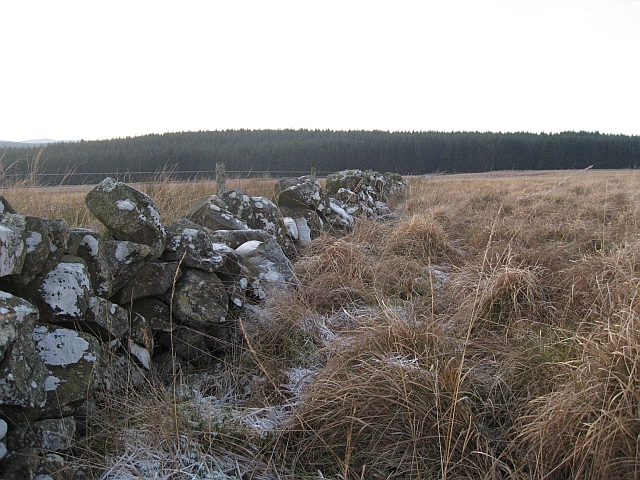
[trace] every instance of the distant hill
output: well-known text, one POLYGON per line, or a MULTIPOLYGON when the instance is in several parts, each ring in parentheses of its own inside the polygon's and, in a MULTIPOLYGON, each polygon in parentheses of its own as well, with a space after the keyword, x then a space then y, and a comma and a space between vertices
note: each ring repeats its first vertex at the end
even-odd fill
POLYGON ((51 144, 61 142, 60 140, 48 139, 31 139, 33 140, 28 140, 17 142, 0 140, 0 147, 10 147, 21 148, 34 146, 38 146, 46 144, 51 144))
POLYGON ((30 140, 26 140, 17 143, 26 144, 42 144, 55 143, 59 142, 59 140, 47 139, 34 139, 30 140))

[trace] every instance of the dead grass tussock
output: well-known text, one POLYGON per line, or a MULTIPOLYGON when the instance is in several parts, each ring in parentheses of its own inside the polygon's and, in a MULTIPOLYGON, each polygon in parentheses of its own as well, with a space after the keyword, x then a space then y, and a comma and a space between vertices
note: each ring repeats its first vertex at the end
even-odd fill
POLYGON ((328 362, 318 378, 304 392, 304 402, 294 413, 289 426, 288 446, 294 465, 311 471, 315 469, 345 478, 437 478, 482 475, 491 468, 489 457, 485 455, 489 441, 481 426, 476 422, 465 376, 460 376, 460 353, 457 341, 449 341, 434 324, 409 322, 396 312, 382 309, 366 326, 351 332, 332 349, 328 362))
POLYGON ((579 479, 637 478, 640 473, 640 455, 639 451, 640 425, 637 418, 640 407, 640 317, 632 311, 622 311, 612 317, 602 318, 590 335, 578 338, 583 352, 576 361, 565 364, 564 381, 559 388, 531 401, 527 415, 523 416, 519 440, 524 449, 525 468, 537 478, 579 479))

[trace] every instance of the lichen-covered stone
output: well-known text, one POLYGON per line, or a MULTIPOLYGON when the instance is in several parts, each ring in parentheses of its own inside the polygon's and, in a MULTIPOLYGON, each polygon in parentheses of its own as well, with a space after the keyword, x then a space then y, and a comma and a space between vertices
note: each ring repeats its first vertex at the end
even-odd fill
POLYGON ((47 222, 40 218, 36 217, 25 217, 25 228, 23 236, 23 240, 25 245, 25 257, 22 271, 18 274, 11 277, 10 281, 16 285, 25 285, 32 281, 45 267, 50 253, 50 231, 47 222))
POLYGON ((35 344, 35 350, 49 372, 44 384, 47 396, 46 407, 43 412, 50 415, 55 413, 70 414, 77 403, 86 400, 92 393, 96 385, 97 379, 100 374, 99 362, 102 351, 98 340, 89 334, 52 325, 37 325, 33 331, 32 337, 35 344))
POLYGON ((49 254, 42 271, 47 271, 60 261, 65 254, 67 243, 69 239, 70 231, 69 227, 66 221, 59 219, 52 219, 46 218, 41 220, 47 225, 49 233, 49 254))
POLYGON ((247 268, 250 275, 249 282, 249 289, 258 299, 266 299, 272 291, 287 289, 293 287, 298 283, 291 263, 273 236, 262 241, 253 240, 240 245, 235 251, 243 257, 243 263, 247 268))
POLYGON ((321 185, 317 180, 309 176, 304 176, 296 178, 283 178, 278 181, 274 188, 274 196, 275 202, 279 207, 304 208, 321 211, 324 209, 321 194, 321 185))
POLYGON ((0 214, 8 213, 12 214, 16 214, 17 213, 15 210, 6 199, 4 196, 0 195, 0 214))
POLYGON ((161 221, 160 214, 154 201, 145 194, 123 183, 108 177, 87 194, 86 203, 89 209, 96 218, 107 227, 112 236, 119 240, 128 241, 145 245, 151 248, 153 256, 158 257, 163 253, 166 233, 161 221))
POLYGON ((353 191, 360 187, 365 181, 365 176, 362 170, 356 169, 345 170, 328 175, 325 184, 325 190, 331 194, 336 194, 341 189, 353 191))
POLYGON ((4 292, 0 292, 0 406, 33 407, 43 406, 46 396, 44 388, 47 372, 35 349, 32 334, 35 323, 39 317, 37 309, 30 303, 20 298, 4 292))
POLYGON ((12 449, 36 448, 41 451, 49 452, 56 451, 62 451, 71 447, 76 433, 76 420, 72 415, 64 418, 46 419, 35 422, 31 424, 21 426, 11 432, 10 439, 12 449))
POLYGON ((84 317, 72 322, 55 322, 62 326, 89 333, 104 342, 108 342, 118 339, 126 338, 129 334, 130 328, 130 315, 128 311, 122 307, 103 298, 94 296, 89 299, 89 307, 84 317))
POLYGON ((218 270, 225 264, 228 254, 233 251, 223 243, 215 242, 209 234, 210 230, 186 219, 181 219, 168 227, 166 247, 162 257, 164 261, 180 262, 182 266, 195 268, 210 272, 214 272, 218 270))
POLYGON ((248 229, 247 224, 235 216, 229 211, 225 202, 221 200, 218 196, 213 195, 196 203, 186 212, 185 217, 195 223, 212 230, 244 230, 248 229))
POLYGON ((166 262, 150 261, 144 263, 134 274, 132 278, 114 295, 110 298, 115 302, 121 304, 128 304, 134 300, 149 296, 160 296, 167 292, 171 287, 174 281, 180 277, 181 273, 178 262, 166 262))
POLYGON ((224 286, 216 274, 194 269, 185 269, 182 276, 176 285, 173 298, 169 293, 162 298, 168 304, 173 299, 173 314, 180 321, 196 330, 204 331, 213 324, 225 323, 228 310, 228 297, 224 286))
POLYGON ((93 295, 89 277, 89 273, 83 261, 78 257, 66 256, 63 262, 59 263, 49 271, 29 284, 29 290, 33 293, 40 311, 42 318, 52 322, 63 319, 78 319, 83 318, 88 308, 89 300, 93 295))
POLYGON ((24 264, 27 249, 24 242, 26 226, 26 217, 13 214, 0 215, 0 277, 11 275, 17 275, 21 273, 24 264))
POLYGON ((151 298, 142 298, 134 301, 131 307, 131 312, 142 316, 147 322, 153 332, 169 332, 177 328, 179 322, 177 319, 172 322, 170 307, 165 303, 157 299, 151 298))
POLYGON ((246 193, 239 189, 234 189, 223 192, 222 199, 227 206, 227 210, 235 216, 246 223, 249 227, 253 218, 253 207, 250 198, 246 193))
POLYGON ((155 256, 154 252, 148 245, 126 241, 103 241, 99 244, 99 250, 106 262, 106 270, 109 276, 109 281, 105 283, 111 288, 104 296, 108 298, 123 287, 145 263, 155 256))
POLYGON ((102 236, 98 231, 87 229, 72 229, 70 233, 69 242, 67 249, 71 255, 75 254, 83 259, 87 267, 90 277, 92 287, 96 295, 107 298, 113 293, 113 281, 110 270, 110 264, 102 247, 102 236))

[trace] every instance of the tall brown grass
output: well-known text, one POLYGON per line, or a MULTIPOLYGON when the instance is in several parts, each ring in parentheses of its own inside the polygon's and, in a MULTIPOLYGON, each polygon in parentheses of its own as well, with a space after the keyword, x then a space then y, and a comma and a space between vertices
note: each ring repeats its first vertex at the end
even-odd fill
MULTIPOLYGON (((211 384, 203 390, 201 377, 184 378, 183 392, 198 390, 200 396, 167 394, 160 383, 148 383, 158 393, 138 394, 130 403, 167 412, 175 420, 157 431, 188 437, 190 448, 203 458, 232 458, 239 470, 223 470, 230 478, 338 478, 597 479, 637 478, 640 474, 640 338, 640 201, 640 174, 636 171, 588 171, 578 172, 513 172, 411 179, 410 195, 398 208, 398 218, 384 222, 359 221, 353 231, 341 236, 322 235, 304 250, 294 264, 301 286, 246 311, 238 320, 240 341, 228 355, 204 367, 211 384), (237 419, 257 416, 272 423, 262 429, 237 419), (304 382, 292 387, 291 372, 307 372, 304 382)), ((166 222, 176 217, 194 197, 212 194, 213 185, 163 182, 145 188, 160 205, 166 222)), ((81 459, 106 473, 118 456, 135 455, 120 439, 125 429, 109 419, 117 412, 107 409, 94 415, 98 424, 109 425, 111 463, 106 466, 97 448, 88 444, 81 459)), ((30 213, 18 189, 0 192, 22 213, 30 213)), ((148 440, 148 449, 159 449, 157 441, 148 440)))

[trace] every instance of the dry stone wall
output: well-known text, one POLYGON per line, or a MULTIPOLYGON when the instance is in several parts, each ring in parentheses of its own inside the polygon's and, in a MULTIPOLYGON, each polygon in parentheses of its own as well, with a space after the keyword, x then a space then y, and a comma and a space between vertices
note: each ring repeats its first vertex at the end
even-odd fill
POLYGON ((234 343, 234 319, 247 302, 261 302, 275 289, 296 288, 297 282, 290 258, 324 231, 337 231, 352 228, 356 217, 386 218, 392 214, 386 203, 391 195, 403 195, 407 185, 400 176, 351 170, 329 176, 326 190, 311 176, 278 180, 273 199, 249 196, 239 190, 226 191, 221 198, 214 194, 193 205, 178 222, 165 226, 154 200, 128 185, 106 178, 85 196, 88 209, 105 226, 106 234, 84 228, 69 228, 65 221, 20 215, 0 196, 0 478, 30 478, 47 464, 23 460, 69 448, 76 431, 76 416, 82 415, 88 401, 105 389, 117 388, 119 374, 131 382, 141 381, 150 369, 166 370, 173 363, 186 370, 227 349, 234 343))

